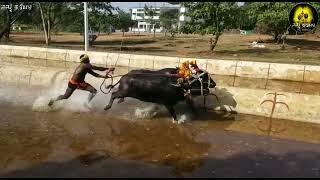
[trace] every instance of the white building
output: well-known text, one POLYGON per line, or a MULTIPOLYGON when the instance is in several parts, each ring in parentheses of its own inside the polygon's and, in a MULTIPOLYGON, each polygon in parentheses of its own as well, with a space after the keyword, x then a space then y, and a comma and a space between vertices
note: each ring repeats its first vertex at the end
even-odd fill
MULTIPOLYGON (((132 8, 131 10, 130 8, 131 18, 133 20, 137 20, 138 22, 138 27, 134 28, 132 28, 132 31, 138 32, 153 32, 154 25, 152 25, 145 20, 150 18, 149 16, 145 16, 144 8, 132 8)), ((178 26, 179 27, 186 21, 190 18, 186 17, 180 13, 184 13, 186 10, 186 8, 179 5, 174 5, 176 6, 166 7, 159 7, 151 8, 156 10, 156 16, 153 17, 154 20, 159 21, 160 12, 163 10, 175 9, 179 10, 180 15, 179 19, 178 26)), ((160 28, 156 28, 156 32, 163 32, 165 28, 161 27, 160 28)))

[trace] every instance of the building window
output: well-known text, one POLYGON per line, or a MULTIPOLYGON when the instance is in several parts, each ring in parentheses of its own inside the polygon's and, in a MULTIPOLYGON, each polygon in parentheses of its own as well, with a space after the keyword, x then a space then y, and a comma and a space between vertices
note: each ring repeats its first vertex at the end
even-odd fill
POLYGON ((144 17, 144 13, 137 13, 137 16, 144 17))
POLYGON ((145 27, 143 26, 145 25, 140 25, 139 27, 140 29, 145 27))

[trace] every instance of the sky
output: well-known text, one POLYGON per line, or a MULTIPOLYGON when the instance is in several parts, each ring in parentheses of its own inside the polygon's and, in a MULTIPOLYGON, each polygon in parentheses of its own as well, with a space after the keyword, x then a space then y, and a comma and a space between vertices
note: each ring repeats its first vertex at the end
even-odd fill
MULTIPOLYGON (((123 10, 127 12, 129 12, 129 9, 132 8, 140 7, 144 7, 145 4, 149 6, 151 5, 154 6, 156 5, 157 7, 161 6, 160 7, 164 5, 165 6, 172 6, 172 5, 166 2, 111 2, 111 5, 115 7, 118 7, 123 10)), ((242 2, 237 3, 241 5, 244 3, 242 2)))

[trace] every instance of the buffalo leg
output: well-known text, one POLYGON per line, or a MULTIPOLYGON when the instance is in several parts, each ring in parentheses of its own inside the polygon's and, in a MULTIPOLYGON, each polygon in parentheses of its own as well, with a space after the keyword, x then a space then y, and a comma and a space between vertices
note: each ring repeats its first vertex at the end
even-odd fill
POLYGON ((120 98, 118 101, 118 103, 120 103, 124 102, 124 98, 120 98))
POLYGON ((120 94, 118 90, 117 92, 113 92, 110 99, 109 104, 103 109, 106 110, 107 110, 111 108, 114 100, 117 98, 120 98, 120 94))
POLYGON ((192 99, 191 95, 187 95, 189 96, 186 96, 186 102, 189 106, 194 114, 195 112, 196 114, 196 109, 194 105, 193 99, 192 99))
POLYGON ((177 119, 175 111, 172 105, 165 105, 166 109, 167 108, 174 120, 175 121, 177 121, 177 119))

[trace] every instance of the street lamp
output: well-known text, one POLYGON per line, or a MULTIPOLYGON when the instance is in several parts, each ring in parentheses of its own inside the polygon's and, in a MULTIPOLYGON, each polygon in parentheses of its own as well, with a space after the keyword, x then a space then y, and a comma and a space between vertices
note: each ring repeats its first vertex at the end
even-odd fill
POLYGON ((87 6, 87 2, 84 2, 84 23, 85 29, 84 27, 85 33, 84 31, 85 37, 85 52, 89 51, 88 50, 89 45, 88 38, 88 17, 87 6))

